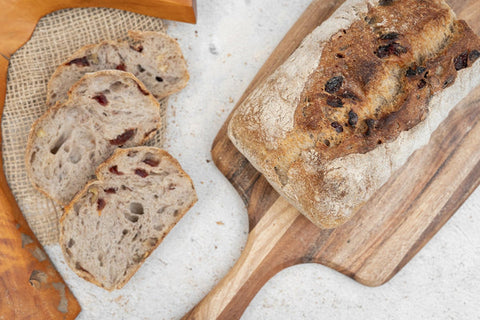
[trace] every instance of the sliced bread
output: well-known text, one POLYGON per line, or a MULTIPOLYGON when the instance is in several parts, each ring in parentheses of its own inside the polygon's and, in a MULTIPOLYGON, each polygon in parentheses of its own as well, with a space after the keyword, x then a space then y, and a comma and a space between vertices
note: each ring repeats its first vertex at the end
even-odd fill
POLYGON ((107 41, 82 47, 66 60, 63 64, 59 66, 52 76, 48 84, 47 105, 52 107, 58 101, 64 101, 67 97, 67 93, 71 86, 81 78, 85 73, 103 70, 115 69, 130 72, 139 78, 157 99, 163 98, 184 88, 188 82, 189 76, 184 58, 177 42, 172 38, 164 33, 149 31, 144 32, 136 31, 129 31, 130 41, 107 41))
POLYGON ((129 73, 121 71, 112 70, 96 72, 86 75, 71 88, 68 100, 49 109, 33 126, 29 136, 26 153, 26 166, 29 177, 34 186, 62 205, 68 204, 76 193, 94 176, 95 168, 104 161, 120 146, 130 147, 140 145, 154 134, 160 123, 159 104, 139 80, 129 73))
POLYGON ((144 261, 174 226, 193 205, 197 199, 192 181, 173 157, 165 151, 154 147, 138 147, 126 149, 117 149, 112 157, 99 166, 96 172, 98 180, 90 182, 72 201, 66 208, 60 222, 60 244, 68 264, 79 276, 108 290, 121 288, 133 275, 144 261))

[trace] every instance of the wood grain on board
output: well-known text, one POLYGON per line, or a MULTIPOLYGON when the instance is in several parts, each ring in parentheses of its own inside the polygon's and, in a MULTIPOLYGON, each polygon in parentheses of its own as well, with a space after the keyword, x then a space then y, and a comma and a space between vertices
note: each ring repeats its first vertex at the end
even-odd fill
MULTIPOLYGON (((260 288, 277 272, 292 265, 310 262, 319 263, 332 268, 367 286, 378 286, 389 280, 431 239, 480 183, 480 88, 477 88, 454 109, 433 135, 428 145, 414 153, 407 162, 356 214, 349 222, 335 229, 321 230, 312 224, 274 191, 265 180, 235 148, 226 135, 227 121, 218 134, 213 144, 212 155, 216 165, 235 187, 247 206, 250 225, 250 232, 246 247, 239 260, 232 269, 197 306, 186 315, 183 319, 238 319, 260 288)), ((259 83, 276 69, 298 46, 302 39, 334 11, 343 1, 315 0, 308 8, 288 33, 269 58, 238 102, 237 107, 259 83)), ((450 4, 461 19, 465 19, 478 35, 480 29, 480 8, 476 0, 450 0, 450 4)))
MULTIPOLYGON (((8 186, 3 170, 0 173, 0 319, 74 319, 80 311, 80 307, 77 301, 56 270, 26 222, 8 186)), ((0 57, 0 101, 4 101, 5 97, 6 81, 8 62, 4 57, 0 57)), ((0 151, 0 164, 3 169, 3 159, 0 151)))
MULTIPOLYGON (((19 320, 25 319, 40 320, 63 319, 67 320, 76 318, 80 310, 79 304, 54 267, 25 220, 8 186, 3 170, 0 173, 0 320, 14 319, 19 320)), ((39 19, 47 13, 64 8, 83 7, 108 7, 126 10, 157 17, 194 23, 196 19, 195 0, 151 0, 138 2, 128 1, 88 0, 55 0, 43 1, 21 0, 0 0, 0 113, 2 113, 5 99, 8 64, 8 60, 13 53, 29 39, 39 19)), ((3 160, 0 149, 0 165, 3 169, 3 160)))

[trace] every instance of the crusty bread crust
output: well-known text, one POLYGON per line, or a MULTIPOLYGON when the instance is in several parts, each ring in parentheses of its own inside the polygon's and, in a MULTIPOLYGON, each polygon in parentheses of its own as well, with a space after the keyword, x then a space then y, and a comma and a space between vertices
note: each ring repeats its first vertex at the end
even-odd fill
MULTIPOLYGON (((34 142, 38 126, 42 121, 71 101, 72 97, 72 92, 84 82, 93 77, 104 75, 118 76, 119 72, 124 77, 128 78, 134 81, 143 92, 148 93, 146 96, 151 101, 152 105, 155 105, 160 113, 160 104, 148 91, 144 84, 140 81, 131 73, 114 70, 106 70, 93 73, 87 73, 73 86, 71 88, 68 93, 69 99, 63 103, 58 102, 52 107, 47 110, 40 118, 35 121, 30 130, 25 153, 26 154, 25 161, 27 175, 35 189, 36 189, 46 196, 55 201, 58 205, 63 206, 65 205, 54 195, 50 194, 39 185, 37 184, 33 174, 33 169, 29 161, 34 142)), ((154 136, 156 132, 156 129, 143 138, 141 144, 143 144, 154 136)), ((161 125, 161 121, 157 121, 157 131, 161 125)))
MULTIPOLYGON (((86 184, 82 191, 79 192, 65 208, 64 212, 60 220, 60 231, 62 228, 66 216, 72 214, 74 205, 85 195, 91 185, 99 181, 101 182, 105 180, 105 178, 102 173, 108 167, 116 163, 119 158, 123 157, 131 151, 137 151, 147 150, 150 152, 155 153, 161 158, 166 157, 180 172, 184 173, 184 177, 188 179, 192 187, 194 194, 195 192, 195 188, 191 177, 185 173, 178 161, 166 151, 158 148, 145 146, 138 147, 121 149, 116 149, 113 155, 108 159, 97 167, 96 172, 97 180, 93 180, 86 184)), ((125 279, 113 287, 107 287, 96 279, 89 273, 76 268, 74 263, 70 259, 66 259, 67 263, 71 269, 75 271, 79 276, 92 283, 109 291, 122 288, 131 278, 141 266, 151 253, 158 247, 165 237, 171 230, 183 217, 198 200, 196 193, 194 200, 177 215, 177 221, 162 231, 164 231, 163 235, 149 251, 142 258, 138 263, 128 270, 128 273, 125 279)), ((67 256, 66 247, 61 244, 66 243, 63 232, 60 232, 60 242, 62 251, 65 257, 67 256)))
MULTIPOLYGON (((360 105, 358 120, 363 115, 379 111, 370 104, 361 104, 368 96, 347 94, 340 100, 336 92, 341 85, 328 87, 324 82, 314 82, 330 69, 321 65, 327 45, 344 30, 348 33, 350 27, 361 19, 365 19, 372 6, 377 6, 380 1, 348 0, 327 20, 306 37, 298 49, 269 77, 262 82, 233 113, 228 129, 229 138, 239 150, 267 179, 274 188, 311 221, 321 228, 333 228, 345 222, 387 181, 394 171, 401 167, 413 152, 428 143, 430 136, 451 110, 467 93, 480 83, 480 59, 475 62, 468 60, 468 68, 459 68, 455 83, 450 76, 440 91, 427 82, 427 76, 414 74, 415 86, 419 91, 428 88, 432 93, 424 98, 412 96, 420 101, 403 104, 407 115, 389 118, 396 120, 400 130, 381 130, 389 115, 397 113, 398 109, 392 108, 384 114, 386 104, 380 104, 381 118, 372 121, 372 125, 349 124, 347 119, 341 118, 330 126, 330 122, 324 120, 336 115, 337 110, 354 110, 360 105), (313 92, 313 98, 333 97, 331 101, 315 107, 320 108, 309 113, 310 96, 313 92), (354 138, 344 144, 340 137, 347 137, 350 133, 354 138), (358 97, 362 99, 348 104, 351 97, 358 97), (409 108, 417 110, 409 113, 409 108)), ((390 39, 401 35, 395 35, 394 23, 380 19, 381 26, 390 31, 384 39, 392 45, 386 49, 388 63, 400 59, 414 48, 420 53, 423 49, 412 41, 405 51, 395 52, 396 47, 390 39)), ((443 0, 429 0, 430 4, 441 9, 447 22, 454 15, 443 0)), ((390 92, 380 86, 391 84, 392 80, 375 82, 374 89, 382 99, 390 92)), ((434 26, 433 35, 450 32, 447 23, 434 26)), ((443 67, 453 67, 453 60, 436 62, 443 67)), ((403 76, 408 66, 399 60, 402 73, 391 78, 403 76)), ((420 42, 430 48, 436 38, 428 34, 433 40, 420 42)), ((357 85, 354 89, 363 94, 367 88, 357 85)), ((382 4, 390 5, 396 1, 381 0, 382 4)), ((342 89, 347 85, 352 78, 345 78, 342 89)), ((474 36, 474 45, 478 44, 478 37, 474 36)), ((460 28, 465 26, 463 22, 457 22, 460 28)), ((387 68, 372 66, 372 70, 387 68)), ((384 56, 376 52, 379 58, 384 56)), ((346 58, 340 54, 338 58, 346 58)))

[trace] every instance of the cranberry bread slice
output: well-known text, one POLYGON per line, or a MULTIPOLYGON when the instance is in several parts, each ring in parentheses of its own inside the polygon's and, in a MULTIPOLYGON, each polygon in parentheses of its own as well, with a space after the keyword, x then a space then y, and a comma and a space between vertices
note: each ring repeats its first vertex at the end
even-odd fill
POLYGON ((68 91, 72 85, 80 79, 85 73, 103 70, 114 69, 130 72, 139 78, 156 98, 160 99, 183 89, 186 85, 189 79, 186 63, 178 43, 172 38, 164 33, 149 31, 144 32, 136 31, 129 31, 130 41, 104 41, 98 44, 87 45, 78 50, 57 68, 48 83, 47 106, 53 106, 58 101, 66 100, 68 91))
POLYGON ((132 147, 142 144, 155 133, 160 123, 160 115, 159 104, 139 80, 129 73, 121 71, 111 70, 87 74, 71 88, 68 100, 49 109, 33 126, 29 136, 26 153, 26 162, 27 172, 33 185, 63 206, 69 203, 75 194, 94 176, 95 168, 104 161, 120 146, 132 147))
POLYGON ((97 172, 98 180, 90 182, 73 200, 66 208, 60 223, 60 244, 68 265, 81 277, 108 290, 118 289, 124 286, 146 259, 173 227, 194 204, 197 198, 192 181, 173 157, 165 151, 154 147, 138 147, 127 149, 117 149, 112 157, 98 167, 97 172))

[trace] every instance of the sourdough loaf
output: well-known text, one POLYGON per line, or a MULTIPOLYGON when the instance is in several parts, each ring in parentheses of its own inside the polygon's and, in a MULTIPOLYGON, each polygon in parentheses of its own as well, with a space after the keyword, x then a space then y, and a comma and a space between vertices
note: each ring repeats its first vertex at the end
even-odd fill
POLYGON ((112 154, 114 150, 120 146, 138 146, 154 135, 160 123, 159 104, 139 80, 129 73, 121 71, 111 70, 87 74, 73 86, 65 103, 59 103, 50 109, 34 123, 29 136, 26 153, 26 164, 27 172, 33 185, 63 206, 69 203, 73 196, 84 187, 88 180, 94 176, 95 168, 112 154))
POLYGON ((81 48, 60 65, 49 80, 47 94, 47 106, 53 106, 58 101, 64 101, 67 97, 67 93, 71 86, 81 78, 85 73, 103 70, 115 69, 130 72, 139 78, 156 98, 160 99, 178 91, 185 87, 189 78, 187 67, 178 43, 172 38, 164 33, 149 31, 129 31, 130 41, 104 41, 98 44, 87 45, 81 48))
POLYGON ((65 209, 65 212, 60 221, 60 244, 68 265, 80 276, 108 290, 121 288, 132 276, 144 261, 174 226, 197 200, 196 194, 191 179, 182 169, 177 161, 165 151, 154 147, 137 147, 116 150, 113 156, 99 166, 96 172, 98 180, 90 182, 73 200, 65 209))
POLYGON ((228 134, 232 142, 267 179, 275 189, 316 225, 323 228, 336 227, 344 222, 389 179, 393 172, 403 165, 412 153, 428 142, 431 134, 460 100, 480 82, 480 40, 464 21, 457 20, 454 13, 443 0, 347 0, 332 16, 305 38, 299 48, 269 77, 262 82, 233 113, 228 129, 228 134))

